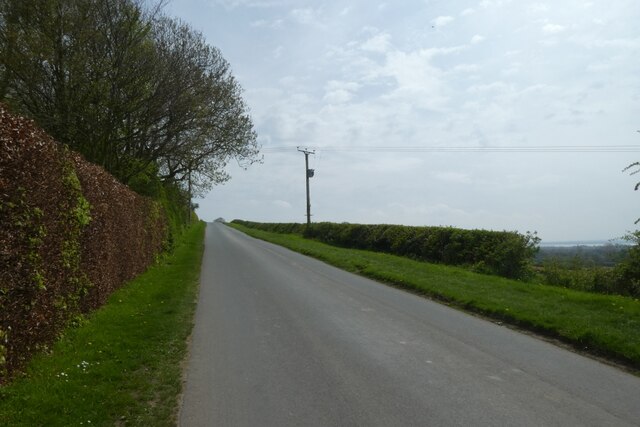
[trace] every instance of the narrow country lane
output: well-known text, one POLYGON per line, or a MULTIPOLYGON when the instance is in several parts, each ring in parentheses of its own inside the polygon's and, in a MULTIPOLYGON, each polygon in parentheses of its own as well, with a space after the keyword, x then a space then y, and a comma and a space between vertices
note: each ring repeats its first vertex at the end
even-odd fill
POLYGON ((180 418, 181 426, 596 426, 640 426, 640 378, 541 341, 400 290, 347 273, 271 244, 251 238, 222 224, 208 224, 199 302, 180 418))

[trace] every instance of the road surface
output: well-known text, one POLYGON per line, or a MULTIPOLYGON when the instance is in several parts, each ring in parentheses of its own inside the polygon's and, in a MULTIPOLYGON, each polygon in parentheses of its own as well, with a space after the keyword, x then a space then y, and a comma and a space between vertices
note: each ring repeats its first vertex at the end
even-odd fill
POLYGON ((640 378, 631 375, 537 339, 466 314, 406 292, 356 276, 271 244, 256 240, 221 224, 208 224, 198 306, 180 418, 181 426, 588 426, 640 426, 640 378))

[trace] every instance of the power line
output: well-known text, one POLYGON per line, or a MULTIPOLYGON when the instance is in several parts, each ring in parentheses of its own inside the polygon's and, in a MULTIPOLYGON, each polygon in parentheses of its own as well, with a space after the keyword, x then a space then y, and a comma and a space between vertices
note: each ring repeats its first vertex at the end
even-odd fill
MULTIPOLYGON (((527 152, 552 153, 593 152, 611 153, 640 152, 640 146, 634 145, 562 145, 558 146, 544 145, 539 145, 535 146, 522 146, 518 147, 510 146, 478 146, 474 147, 470 146, 332 146, 316 147, 316 151, 326 152, 347 153, 351 152, 356 153, 410 153, 433 152, 462 152, 460 153, 487 152, 518 153, 527 152)), ((261 151, 265 153, 270 153, 289 152, 297 150, 297 146, 264 146, 261 151)))

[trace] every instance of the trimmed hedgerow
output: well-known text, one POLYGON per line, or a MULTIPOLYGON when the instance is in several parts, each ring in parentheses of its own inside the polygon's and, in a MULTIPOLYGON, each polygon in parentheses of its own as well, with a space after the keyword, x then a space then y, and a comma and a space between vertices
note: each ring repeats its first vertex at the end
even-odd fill
POLYGON ((6 380, 39 350, 46 349, 69 323, 80 320, 82 315, 102 305, 111 292, 146 269, 154 260, 166 241, 167 228, 164 212, 157 202, 134 193, 98 166, 88 163, 80 156, 54 141, 31 121, 11 114, 0 103, 0 384, 6 380))
POLYGON ((460 265, 469 266, 475 271, 512 278, 524 278, 530 273, 532 260, 538 248, 539 238, 533 233, 522 234, 515 232, 479 230, 467 230, 451 227, 416 227, 396 225, 374 225, 324 222, 307 225, 295 223, 263 223, 236 220, 232 221, 248 227, 271 232, 297 234, 336 246, 389 253, 419 260, 450 265, 460 265))

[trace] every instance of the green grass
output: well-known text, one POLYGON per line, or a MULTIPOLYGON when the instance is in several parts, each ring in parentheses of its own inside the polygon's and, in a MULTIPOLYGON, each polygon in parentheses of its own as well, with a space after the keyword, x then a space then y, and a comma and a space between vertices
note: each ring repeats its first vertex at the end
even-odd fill
POLYGON ((171 254, 166 256, 161 262, 113 294, 107 304, 92 314, 82 326, 69 329, 49 354, 37 356, 29 365, 24 375, 5 387, 0 388, 0 426, 111 426, 115 425, 152 426, 167 426, 176 424, 177 397, 181 391, 181 365, 186 353, 186 341, 191 331, 203 248, 204 223, 200 222, 186 232, 171 254))
POLYGON ((623 363, 636 372, 640 369, 640 301, 629 297, 602 295, 555 287, 512 280, 475 273, 461 268, 425 263, 387 254, 335 247, 296 235, 270 233, 232 224, 233 227, 250 235, 319 259, 343 269, 394 285, 408 288, 458 307, 559 339, 581 350, 623 363))

